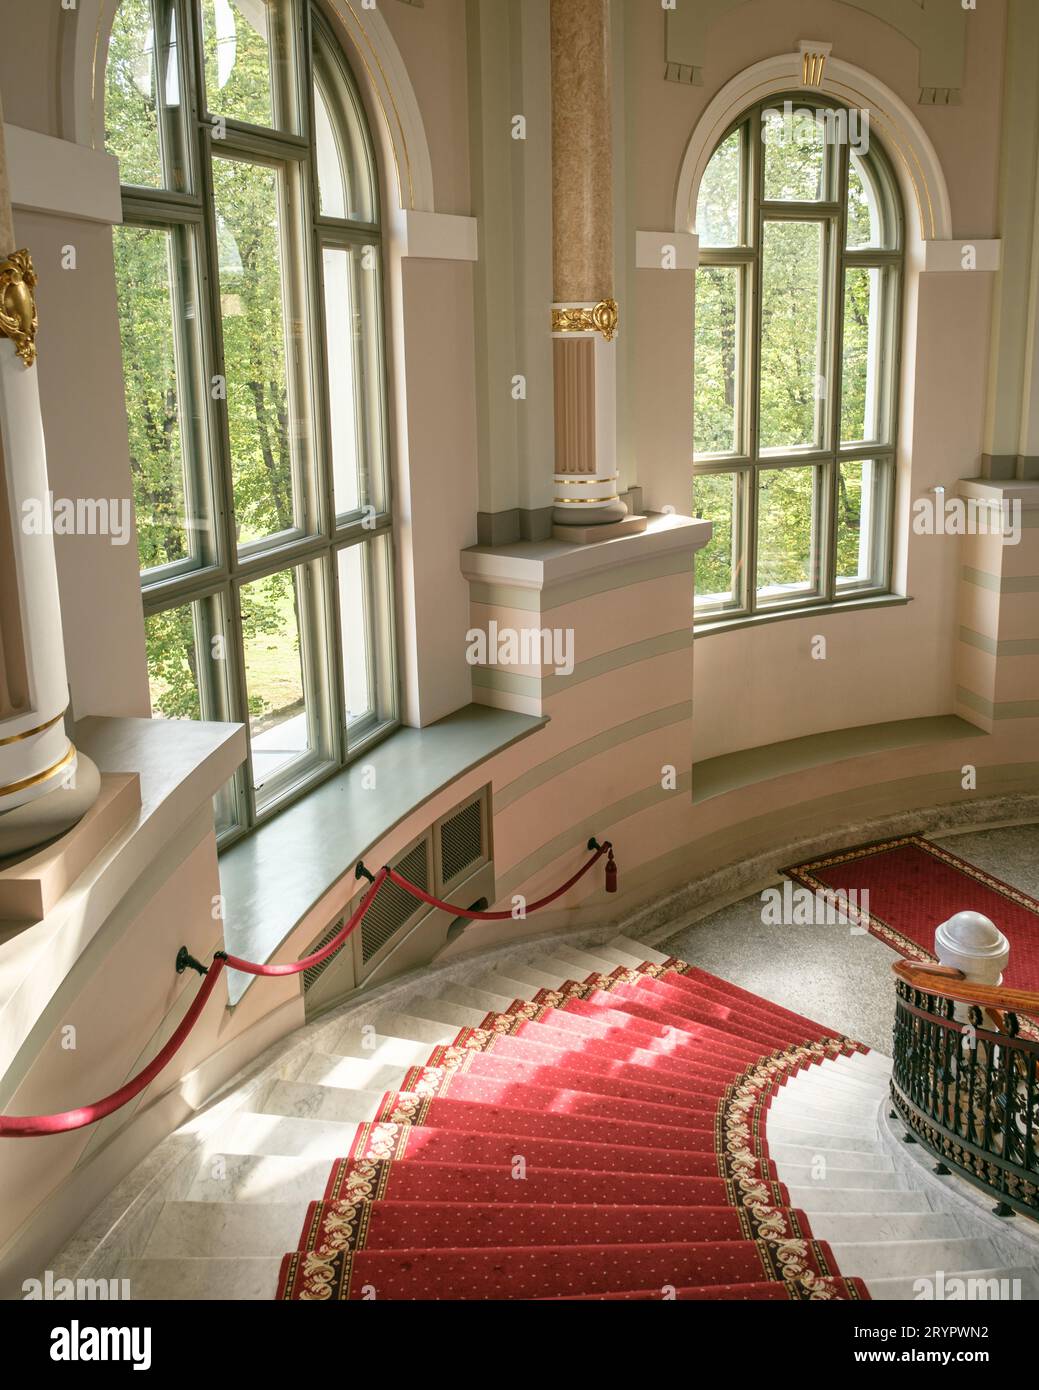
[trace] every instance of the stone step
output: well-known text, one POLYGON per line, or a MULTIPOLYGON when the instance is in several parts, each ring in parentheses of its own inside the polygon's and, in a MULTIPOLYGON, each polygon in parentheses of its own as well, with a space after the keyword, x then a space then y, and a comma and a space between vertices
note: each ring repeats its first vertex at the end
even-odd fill
POLYGON ((132 1299, 146 1301, 166 1300, 177 1301, 268 1301, 275 1299, 282 1256, 257 1258, 232 1257, 211 1259, 199 1258, 177 1259, 141 1258, 123 1261, 116 1277, 128 1277, 132 1299))
POLYGON ((263 1156, 276 1156, 331 1161, 348 1153, 357 1133, 358 1124, 287 1117, 251 1111, 240 1111, 208 1139, 207 1152, 263 1156))
POLYGON ((960 1224, 954 1216, 941 1212, 893 1213, 848 1210, 825 1212, 817 1209, 809 1218, 814 1238, 834 1245, 854 1242, 893 1243, 962 1238, 964 1233, 960 1224))
POLYGON ((385 1094, 384 1090, 362 1090, 298 1082, 275 1081, 259 1109, 262 1114, 349 1124, 370 1122, 375 1119, 385 1094))
POLYGON ((933 1210, 926 1194, 922 1191, 906 1189, 831 1188, 816 1184, 809 1187, 788 1186, 791 1207, 805 1211, 811 1221, 816 1213, 861 1213, 928 1212, 933 1210))
MULTIPOLYGON (((960 1290, 948 1286, 952 1278, 967 1281, 968 1301, 1013 1301, 1018 1298, 1031 1301, 1039 1300, 1039 1270, 1022 1266, 964 1270, 953 1276, 945 1272, 944 1297, 947 1301, 964 1301, 960 1290), (1019 1280, 1020 1288, 1014 1287, 1019 1280)), ((942 1286, 932 1273, 917 1277, 896 1277, 869 1279, 867 1287, 874 1301, 907 1301, 934 1300, 942 1286)))
POLYGON ((329 1176, 330 1159, 326 1157, 297 1157, 248 1153, 222 1153, 211 1150, 200 1166, 184 1195, 189 1202, 231 1202, 265 1204, 275 1199, 280 1202, 304 1203, 321 1197, 329 1176))
POLYGON ((434 1044, 377 1032, 370 1028, 360 1028, 355 1024, 348 1024, 339 1031, 330 1035, 325 1044, 328 1053, 343 1057, 405 1068, 425 1064, 434 1044))
POLYGON ((847 1149, 874 1152, 879 1151, 880 1141, 876 1130, 858 1126, 829 1125, 818 1122, 807 1121, 803 1124, 795 1124, 791 1121, 780 1124, 768 1123, 766 1131, 770 1144, 791 1144, 820 1150, 847 1149))
POLYGON ((308 1207, 306 1202, 269 1202, 264 1204, 231 1202, 167 1202, 159 1213, 141 1257, 167 1260, 272 1257, 283 1255, 297 1246, 308 1207))
POLYGON ((384 1091, 399 1089, 410 1068, 403 1066, 396 1066, 354 1058, 315 1052, 307 1060, 294 1079, 303 1083, 342 1088, 384 1091))
POLYGON ((820 1150, 809 1145, 796 1145, 772 1141, 769 1145, 770 1155, 781 1170, 788 1164, 797 1167, 805 1166, 810 1167, 819 1160, 824 1160, 827 1168, 851 1168, 883 1172, 894 1172, 893 1160, 885 1153, 850 1149, 820 1150))
POLYGON ((904 1277, 935 1277, 937 1271, 944 1271, 947 1276, 959 1270, 997 1267, 1001 1262, 994 1242, 975 1238, 946 1238, 935 1240, 882 1240, 831 1244, 832 1253, 843 1275, 866 1279, 904 1277))
POLYGON ((787 1187, 828 1189, 851 1188, 882 1190, 909 1190, 909 1180, 903 1173, 881 1169, 857 1168, 840 1168, 828 1163, 823 1177, 816 1176, 816 1170, 810 1165, 785 1163, 777 1166, 781 1180, 787 1187))

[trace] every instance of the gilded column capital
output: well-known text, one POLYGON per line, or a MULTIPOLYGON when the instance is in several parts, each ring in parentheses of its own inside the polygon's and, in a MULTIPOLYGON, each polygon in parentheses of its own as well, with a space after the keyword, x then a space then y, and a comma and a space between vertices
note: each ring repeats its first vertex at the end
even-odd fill
POLYGON ((38 322, 35 294, 37 278, 29 251, 22 248, 0 262, 0 335, 11 339, 15 344, 17 352, 27 367, 31 367, 36 359, 36 338, 38 322))
POLYGON ((556 333, 582 333, 599 332, 606 342, 611 342, 616 335, 619 323, 619 307, 615 299, 609 298, 601 301, 593 306, 564 306, 553 309, 552 320, 552 330, 556 333))

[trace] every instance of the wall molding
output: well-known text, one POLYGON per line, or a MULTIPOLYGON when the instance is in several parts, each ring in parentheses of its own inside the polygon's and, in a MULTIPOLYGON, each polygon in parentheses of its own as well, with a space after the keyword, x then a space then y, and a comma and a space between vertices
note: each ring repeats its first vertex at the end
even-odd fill
MULTIPOLYGON (((964 79, 968 12, 958 0, 838 0, 847 5, 862 10, 890 25, 917 48, 919 56, 919 104, 958 103, 964 79)), ((665 79, 691 85, 702 85, 710 31, 718 22, 748 0, 677 0, 676 7, 666 13, 665 79)))
POLYGON ((412 210, 404 210, 400 220, 400 254, 404 257, 475 262, 479 259, 478 248, 478 222, 472 217, 412 210))
MULTIPOLYGON (((917 242, 951 240, 951 208, 945 176, 935 148, 916 115, 892 89, 871 74, 854 65, 832 57, 827 61, 823 81, 815 90, 851 107, 868 111, 871 124, 891 158, 909 207, 917 206, 918 219, 908 219, 908 230, 917 242)), ((678 177, 675 208, 675 231, 695 232, 696 203, 702 175, 719 141, 742 114, 757 101, 801 87, 803 61, 801 53, 793 52, 765 59, 739 72, 720 90, 701 115, 687 146, 678 177)))
POLYGON ((696 271, 699 261, 699 238, 695 233, 674 231, 662 232, 638 230, 636 234, 636 268, 654 270, 679 270, 696 271))
POLYGON ((6 123, 4 128, 11 199, 15 208, 65 216, 112 225, 123 222, 118 161, 106 153, 6 123))
POLYGON ((964 273, 997 271, 1001 268, 1002 250, 1002 240, 982 239, 944 240, 935 239, 925 242, 921 270, 928 272, 953 272, 964 273), (970 259, 973 250, 973 265, 970 259))

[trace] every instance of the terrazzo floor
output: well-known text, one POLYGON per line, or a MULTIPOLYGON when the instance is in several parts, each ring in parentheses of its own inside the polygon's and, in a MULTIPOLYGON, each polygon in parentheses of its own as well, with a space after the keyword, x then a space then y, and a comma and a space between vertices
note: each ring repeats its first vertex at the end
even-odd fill
MULTIPOLYGON (((686 926, 656 945, 660 949, 691 962, 889 1054, 893 1013, 893 951, 871 934, 857 935, 842 926, 776 926, 763 924, 761 895, 755 894, 686 926)), ((1039 899, 1039 824, 933 837, 935 843, 1023 891, 1039 899)))

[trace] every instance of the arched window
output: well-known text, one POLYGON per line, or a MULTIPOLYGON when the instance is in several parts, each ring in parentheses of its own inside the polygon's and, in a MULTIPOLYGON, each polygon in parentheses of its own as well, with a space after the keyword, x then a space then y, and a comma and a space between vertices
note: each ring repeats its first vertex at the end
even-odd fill
POLYGON ((122 165, 124 223, 113 236, 153 711, 168 717, 241 720, 249 727, 249 765, 221 799, 218 822, 225 837, 247 827, 357 754, 393 726, 398 716, 392 544, 384 380, 379 196, 375 160, 361 102, 342 53, 311 0, 122 0, 111 35, 106 74, 106 144, 122 165))
POLYGON ((696 277, 694 468, 694 512, 715 522, 715 538, 697 560, 697 614, 702 622, 790 611, 885 593, 889 588, 897 413, 897 368, 902 288, 902 209, 891 167, 868 126, 868 115, 802 94, 765 100, 745 114, 717 145, 700 185, 697 212, 701 264, 696 277))

